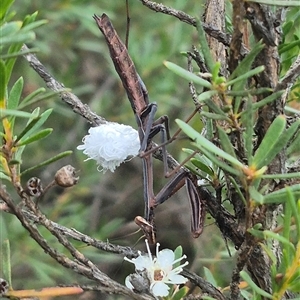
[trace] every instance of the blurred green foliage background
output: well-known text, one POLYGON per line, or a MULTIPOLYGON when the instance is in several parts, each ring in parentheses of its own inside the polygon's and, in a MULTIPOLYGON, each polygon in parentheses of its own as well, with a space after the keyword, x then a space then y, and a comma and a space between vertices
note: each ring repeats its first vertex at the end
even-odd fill
MULTIPOLYGON (((65 164, 72 164, 79 172, 80 180, 77 185, 69 189, 55 188, 48 193, 40 204, 45 214, 52 220, 66 226, 75 228, 95 238, 123 245, 134 246, 143 233, 135 233, 137 227, 132 220, 137 215, 143 215, 143 191, 141 159, 136 158, 123 165, 113 173, 108 172, 104 174, 98 171, 94 161, 83 161, 87 158, 76 149, 87 132, 89 126, 83 118, 73 113, 71 109, 56 96, 38 104, 42 110, 53 107, 54 111, 45 125, 54 129, 52 135, 45 140, 27 147, 22 165, 25 169, 62 151, 73 150, 72 156, 49 166, 29 174, 27 179, 33 176, 40 177, 44 185, 51 181, 56 171, 65 164)), ((24 0, 15 2, 12 8, 16 13, 14 19, 23 19, 28 14, 38 11, 38 19, 45 19, 49 22, 36 30, 36 40, 28 47, 37 47, 41 50, 36 55, 57 80, 61 82, 75 94, 95 112, 108 120, 131 125, 136 128, 135 119, 120 80, 113 67, 106 44, 92 17, 95 13, 99 15, 105 12, 111 19, 121 38, 125 39, 127 22, 125 0, 105 1, 77 0, 56 0, 50 1, 24 0)), ((194 28, 169 16, 154 13, 135 0, 129 0, 130 14, 129 52, 140 74, 148 89, 150 100, 158 103, 158 116, 166 114, 170 117, 171 133, 176 131, 175 118, 185 119, 194 110, 187 83, 163 67, 163 60, 169 60, 186 67, 186 59, 179 51, 189 51, 194 43, 197 47, 197 34, 194 28)), ((184 189, 157 209, 158 238, 162 248, 167 247, 174 250, 178 245, 183 245, 183 253, 187 254, 191 270, 203 275, 203 266, 207 266, 216 277, 220 286, 225 286, 230 282, 231 268, 234 258, 229 257, 225 242, 209 218, 203 234, 196 241, 192 238, 189 230, 190 212, 186 194, 184 189)), ((14 289, 24 288, 28 289, 77 282, 83 283, 85 279, 61 267, 43 252, 28 235, 16 218, 8 214, 0 213, 1 241, 8 238, 11 244, 14 289)), ((101 270, 121 283, 131 270, 131 266, 122 262, 124 258, 101 252, 78 243, 79 250, 99 265, 101 270)), ((23 58, 18 58, 11 83, 23 75, 25 82, 24 97, 36 89, 45 86, 43 82, 23 58)), ((202 1, 193 1, 169 0, 162 3, 197 17, 201 16, 203 9, 202 1)), ((155 162, 155 190, 159 191, 165 182, 161 162, 155 162)), ((183 159, 180 152, 186 141, 178 141, 167 148, 179 162, 183 159)), ((101 299, 124 299, 124 297, 101 295, 101 299)), ((86 293, 79 299, 93 299, 93 293, 86 293)), ((143 238, 135 247, 144 250, 143 238)), ((57 244, 52 236, 45 234, 53 244, 57 244)), ((19 122, 20 129, 25 125, 19 122)), ((230 249, 233 256, 235 249, 230 249)))

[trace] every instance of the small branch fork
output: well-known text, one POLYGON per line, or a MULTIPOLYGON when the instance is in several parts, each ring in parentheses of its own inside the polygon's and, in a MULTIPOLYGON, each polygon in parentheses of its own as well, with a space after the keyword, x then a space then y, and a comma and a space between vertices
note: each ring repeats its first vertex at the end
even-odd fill
MULTIPOLYGON (((195 18, 187 14, 182 11, 177 10, 155 2, 146 0, 138 0, 144 5, 150 9, 156 12, 158 12, 169 15, 175 17, 181 21, 186 23, 195 27, 197 26, 197 22, 195 18)), ((223 32, 215 28, 204 23, 202 23, 202 25, 206 33, 218 40, 220 42, 229 47, 231 38, 230 35, 223 32)))
MULTIPOLYGON (((71 285, 80 287, 86 291, 99 291, 103 293, 108 293, 121 294, 129 296, 133 299, 146 300, 154 299, 150 295, 138 294, 134 293, 130 290, 116 282, 100 271, 98 267, 89 260, 70 243, 67 238, 82 242, 89 246, 94 247, 103 251, 122 255, 130 258, 134 258, 138 256, 138 251, 131 248, 112 244, 108 242, 104 242, 93 238, 80 232, 73 228, 68 228, 50 220, 42 213, 30 199, 26 199, 26 203, 28 203, 30 210, 23 209, 17 206, 6 191, 5 186, 0 185, 0 197, 4 202, 0 203, 0 210, 16 215, 25 229, 29 232, 32 238, 40 245, 43 250, 63 266, 99 283, 101 285, 71 285), (37 229, 36 224, 40 224, 49 230, 68 251, 69 251, 75 260, 72 260, 63 254, 59 253, 56 249, 52 248, 37 229)), ((189 279, 196 285, 200 287, 203 291, 220 300, 226 300, 220 291, 202 278, 195 274, 185 269, 182 274, 189 279)))
MULTIPOLYGON (((134 299, 138 299, 149 300, 154 298, 147 295, 139 295, 122 285, 116 282, 105 274, 94 264, 88 259, 71 244, 66 237, 67 231, 70 235, 71 230, 65 228, 47 219, 36 206, 34 202, 30 198, 23 194, 22 199, 24 200, 29 211, 22 210, 18 204, 17 206, 6 191, 5 186, 1 185, 0 188, 0 198, 6 203, 7 207, 6 210, 2 203, 1 208, 15 215, 19 220, 24 228, 29 232, 31 236, 47 254, 53 258, 60 264, 66 268, 70 269, 79 274, 85 277, 95 281, 100 284, 99 288, 100 292, 104 288, 106 292, 126 295, 134 299), (38 230, 35 224, 32 220, 44 226, 51 234, 57 238, 58 242, 64 246, 69 252, 72 255, 73 259, 71 259, 65 255, 57 251, 55 248, 51 247, 38 230)), ((85 237, 90 241, 90 239, 86 235, 85 237)))

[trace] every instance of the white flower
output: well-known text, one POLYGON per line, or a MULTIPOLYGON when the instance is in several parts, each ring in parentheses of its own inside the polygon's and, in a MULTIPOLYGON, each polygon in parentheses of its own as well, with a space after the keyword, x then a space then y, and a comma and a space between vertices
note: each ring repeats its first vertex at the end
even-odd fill
POLYGON ((78 150, 83 150, 83 153, 90 157, 85 160, 93 159, 96 160, 98 164, 102 166, 104 172, 109 169, 112 172, 123 162, 129 157, 137 156, 140 148, 140 142, 138 132, 130 126, 116 123, 109 123, 88 129, 89 135, 86 135, 83 139, 84 144, 77 147, 78 150))
MULTIPOLYGON (((175 255, 173 251, 169 249, 166 249, 159 251, 159 243, 157 243, 156 248, 156 257, 153 258, 150 251, 148 242, 146 239, 146 243, 148 254, 148 256, 142 255, 140 251, 138 258, 128 259, 126 256, 124 259, 134 264, 137 273, 139 274, 145 271, 149 280, 150 285, 149 288, 150 292, 155 296, 168 296, 170 287, 166 284, 183 284, 189 280, 179 274, 188 263, 187 261, 182 265, 173 268, 173 265, 186 258, 185 254, 180 258, 175 260, 175 255)), ((125 283, 127 287, 133 290, 134 287, 131 281, 132 277, 132 273, 131 275, 127 276, 125 280, 125 283)))

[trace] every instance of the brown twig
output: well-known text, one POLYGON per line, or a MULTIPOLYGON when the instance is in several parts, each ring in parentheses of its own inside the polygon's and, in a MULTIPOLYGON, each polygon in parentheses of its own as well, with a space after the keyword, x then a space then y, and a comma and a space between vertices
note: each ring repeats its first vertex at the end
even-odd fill
POLYGON ((287 88, 291 87, 300 76, 300 56, 299 54, 297 58, 294 62, 284 76, 277 85, 275 90, 277 91, 282 90, 289 89, 287 88))
POLYGON ((33 239, 39 244, 42 249, 59 263, 66 268, 71 269, 75 272, 99 283, 107 293, 127 295, 133 299, 142 300, 149 300, 154 298, 148 295, 136 294, 124 286, 116 282, 105 274, 94 264, 89 260, 70 243, 66 238, 63 231, 56 229, 62 226, 53 226, 53 222, 46 218, 35 206, 33 202, 30 204, 31 199, 27 199, 26 203, 29 204, 29 209, 34 210, 35 214, 22 209, 17 205, 14 202, 10 196, 6 191, 5 186, 1 185, 0 188, 0 198, 6 203, 8 210, 18 218, 22 225, 30 234, 33 239), (32 222, 32 218, 45 227, 54 235, 63 246, 69 250, 69 251, 75 259, 74 261, 63 254, 58 252, 55 248, 51 247, 38 230, 34 222, 32 222), (30 218, 26 217, 30 216, 30 218))
MULTIPOLYGON (((88 105, 83 104, 79 98, 74 94, 70 92, 66 91, 60 92, 61 90, 65 89, 65 86, 54 78, 47 69, 39 60, 33 53, 27 53, 22 56, 28 61, 30 65, 45 82, 47 87, 51 90, 58 92, 61 98, 64 102, 71 106, 72 110, 76 113, 82 116, 86 119, 94 126, 99 126, 97 125, 108 123, 104 118, 100 117, 96 114, 91 111, 88 105)), ((24 44, 21 50, 24 51, 29 51, 28 47, 24 44)))
MULTIPOLYGON (((185 12, 168 7, 160 3, 157 3, 153 1, 143 0, 138 0, 144 5, 150 9, 156 12, 158 12, 169 15, 175 17, 181 21, 186 23, 195 27, 197 26, 197 22, 195 18, 185 13, 185 12)), ((204 23, 202 23, 202 25, 206 33, 213 37, 220 42, 227 46, 229 46, 231 38, 230 35, 223 32, 215 28, 214 27, 204 23)))
MULTIPOLYGON (((21 211, 23 215, 27 219, 34 222, 35 224, 39 224, 45 226, 52 233, 60 238, 65 237, 71 238, 77 241, 80 241, 88 245, 96 248, 103 251, 122 255, 131 258, 137 257, 139 255, 138 251, 131 248, 100 241, 80 232, 73 228, 68 228, 50 220, 45 217, 41 218, 29 211, 22 209, 21 211)), ((194 273, 184 269, 181 274, 193 282, 194 284, 202 289, 202 291, 217 299, 224 300, 225 298, 221 292, 211 284, 199 276, 194 273)), ((111 292, 111 289, 102 285, 78 285, 80 287, 84 290, 88 290, 104 292, 111 292)), ((9 207, 4 205, 0 203, 0 210, 12 213, 12 211, 9 207)), ((2 199, 2 195, 0 191, 0 196, 2 199)), ((78 258, 78 254, 74 255, 78 258)), ((70 286, 70 285, 61 285, 64 286, 70 286)), ((71 285, 76 287, 77 285, 71 285)))

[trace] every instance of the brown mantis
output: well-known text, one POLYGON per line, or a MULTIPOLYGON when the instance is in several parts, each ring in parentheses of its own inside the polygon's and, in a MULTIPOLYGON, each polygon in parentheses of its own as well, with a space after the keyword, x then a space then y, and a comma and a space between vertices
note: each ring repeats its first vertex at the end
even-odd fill
POLYGON ((184 185, 186 185, 187 191, 192 213, 191 222, 191 230, 194 238, 198 237, 202 232, 204 223, 205 211, 204 206, 197 190, 197 177, 186 171, 180 171, 163 187, 159 193, 155 196, 153 190, 153 175, 151 145, 152 138, 157 134, 160 133, 162 137, 162 147, 165 175, 168 171, 167 160, 167 155, 165 147, 166 143, 170 138, 168 123, 168 118, 164 116, 154 121, 154 116, 157 109, 156 103, 149 103, 148 93, 145 86, 135 68, 134 64, 129 55, 126 47, 119 37, 107 15, 104 14, 100 17, 94 15, 94 19, 105 38, 116 70, 122 82, 136 118, 141 146, 140 149, 140 156, 143 161, 143 169, 144 191, 145 209, 144 218, 140 217, 136 217, 135 221, 140 226, 150 243, 155 243, 154 208, 163 203, 184 185))

